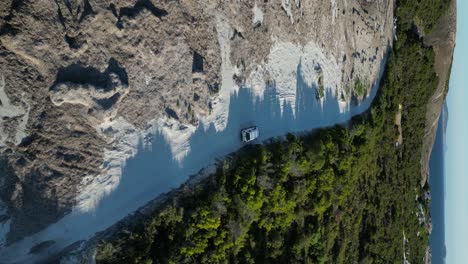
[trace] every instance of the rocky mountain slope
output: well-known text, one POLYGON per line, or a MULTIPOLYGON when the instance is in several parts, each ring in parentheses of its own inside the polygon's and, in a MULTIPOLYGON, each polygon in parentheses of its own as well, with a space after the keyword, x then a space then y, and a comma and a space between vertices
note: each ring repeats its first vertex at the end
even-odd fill
POLYGON ((136 153, 138 143, 150 144, 149 136, 157 130, 188 137, 197 125, 214 123, 216 128, 222 130, 227 118, 229 103, 219 93, 222 83, 231 87, 245 85, 260 97, 264 90, 275 84, 280 98, 293 105, 296 88, 296 75, 299 65, 306 82, 317 87, 317 100, 323 100, 327 89, 338 99, 343 112, 352 101, 363 99, 376 79, 385 53, 393 37, 393 0, 329 1, 218 1, 214 0, 188 1, 117 0, 113 1, 84 0, 44 1, 10 0, 0 2, 0 197, 2 202, 0 247, 37 232, 73 210, 92 210, 99 199, 118 185, 122 163, 136 153))
POLYGON ((429 161, 436 135, 440 115, 448 89, 448 85, 451 67, 453 60, 453 55, 455 46, 456 26, 456 1, 451 1, 447 14, 442 17, 432 32, 426 36, 423 34, 424 39, 427 45, 434 47, 435 57, 435 69, 439 79, 438 88, 436 92, 432 95, 431 100, 427 107, 425 133, 421 162, 422 166, 422 176, 421 185, 427 184, 430 173, 429 170, 429 161))

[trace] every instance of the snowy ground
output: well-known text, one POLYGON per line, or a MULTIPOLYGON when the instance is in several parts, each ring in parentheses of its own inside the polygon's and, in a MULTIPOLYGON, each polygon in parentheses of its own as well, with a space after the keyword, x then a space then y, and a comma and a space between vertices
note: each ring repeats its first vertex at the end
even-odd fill
POLYGON ((14 143, 19 144, 26 134, 25 133, 26 126, 29 116, 29 108, 27 111, 21 107, 11 104, 8 96, 5 91, 5 79, 3 75, 0 75, 0 147, 4 146, 8 139, 8 134, 3 129, 3 122, 7 121, 11 118, 21 117, 21 121, 18 125, 16 132, 14 143))
MULTIPOLYGON (((216 158, 220 158, 242 147, 239 133, 241 129, 255 124, 260 129, 260 136, 257 142, 276 136, 281 136, 289 132, 299 132, 346 122, 353 116, 367 110, 376 94, 378 84, 374 86, 369 96, 358 105, 351 105, 344 110, 331 87, 327 90, 323 100, 317 100, 315 87, 309 76, 303 76, 308 72, 302 69, 304 60, 298 57, 294 77, 295 85, 292 92, 284 96, 285 88, 291 89, 280 82, 263 90, 235 87, 232 76, 236 69, 232 67, 228 59, 229 47, 224 40, 230 36, 231 29, 220 17, 217 26, 219 40, 223 56, 222 71, 222 84, 218 104, 214 105, 213 114, 201 120, 199 127, 182 127, 172 120, 156 120, 153 128, 148 130, 154 132, 149 149, 144 136, 139 138, 135 151, 130 146, 122 159, 129 159, 115 163, 111 167, 120 171, 119 164, 125 164, 122 172, 117 172, 108 177, 98 178, 92 189, 83 191, 91 195, 82 199, 86 211, 79 208, 41 232, 26 238, 0 251, 0 263, 29 263, 57 252, 75 242, 88 239, 97 232, 105 229, 159 195, 177 187, 201 169, 214 163, 216 158), (39 243, 51 240, 56 242, 37 255, 29 254, 30 248, 39 243), (104 193, 96 200, 92 200, 94 196, 90 191, 99 192, 104 193)), ((134 135, 141 135, 141 131, 129 131, 124 134, 134 140, 134 135)))

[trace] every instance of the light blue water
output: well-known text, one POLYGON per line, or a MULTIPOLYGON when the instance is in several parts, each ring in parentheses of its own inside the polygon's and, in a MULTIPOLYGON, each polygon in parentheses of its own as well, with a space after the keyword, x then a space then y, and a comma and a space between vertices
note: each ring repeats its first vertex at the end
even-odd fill
POLYGON ((431 202, 432 232, 430 238, 430 245, 432 252, 432 263, 437 264, 441 264, 445 263, 445 256, 446 252, 445 243, 444 203, 444 194, 445 190, 444 181, 444 151, 445 117, 446 109, 442 109, 440 116, 436 138, 431 155, 430 166, 430 177, 429 181, 431 194, 431 202))
POLYGON ((467 78, 468 72, 468 1, 464 0, 459 0, 457 3, 457 28, 456 45, 449 87, 449 92, 446 100, 449 114, 446 133, 445 178, 445 237, 447 250, 446 263, 451 264, 464 264, 468 263, 468 86, 467 78))

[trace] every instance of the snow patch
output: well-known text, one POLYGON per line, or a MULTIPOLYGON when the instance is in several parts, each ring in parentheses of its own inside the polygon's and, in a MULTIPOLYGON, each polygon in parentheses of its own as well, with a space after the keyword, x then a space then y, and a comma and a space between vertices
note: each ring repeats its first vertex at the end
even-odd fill
POLYGON ((104 162, 101 168, 102 173, 98 176, 90 175, 83 179, 81 185, 85 187, 77 198, 77 203, 76 210, 83 212, 92 211, 97 205, 101 199, 113 191, 118 186, 122 172, 126 160, 134 156, 137 152, 138 145, 142 132, 124 119, 122 116, 117 118, 105 121, 99 127, 99 132, 107 138, 109 144, 113 146, 111 149, 104 149, 104 162))
MULTIPOLYGON (((0 222, 0 249, 5 246, 6 242, 6 237, 8 233, 10 230, 11 219, 9 219, 2 222, 0 222)), ((8 215, 7 214, 7 208, 6 204, 1 201, 0 202, 0 216, 8 215)))
POLYGON ((26 126, 29 118, 29 114, 30 106, 22 100, 23 104, 27 106, 27 110, 18 106, 12 105, 5 91, 5 85, 6 87, 5 79, 3 75, 1 75, 0 82, 0 147, 5 146, 8 140, 9 136, 8 132, 4 132, 4 126, 3 122, 6 120, 8 123, 8 119, 21 117, 21 122, 17 125, 16 130, 14 143, 17 145, 22 142, 21 141, 26 135, 26 126))
POLYGON ((255 27, 263 23, 264 15, 262 10, 258 7, 257 3, 256 2, 253 9, 253 13, 254 15, 252 23, 254 27, 255 27))
MULTIPOLYGON (((291 7, 289 0, 282 0, 282 1, 281 5, 283 9, 286 13, 288 17, 289 17, 292 24, 294 23, 294 20, 292 12, 291 7)), ((296 3, 297 5, 297 2, 296 3)))
POLYGON ((15 137, 15 141, 16 145, 20 144, 23 138, 24 138, 27 136, 26 131, 26 126, 28 122, 29 118, 30 109, 30 105, 24 101, 23 101, 26 106, 27 106, 27 110, 25 111, 20 123, 19 124, 16 131, 15 137))
POLYGON ((230 39, 234 32, 231 26, 225 18, 218 15, 216 19, 216 26, 222 61, 221 66, 221 87, 219 93, 215 96, 211 98, 212 114, 200 118, 205 128, 208 128, 211 123, 213 123, 216 131, 223 131, 226 127, 229 114, 229 107, 231 94, 238 92, 239 88, 234 82, 233 77, 237 70, 231 63, 230 58, 230 39))
POLYGON ((151 76, 150 76, 145 73, 144 76, 145 80, 145 84, 148 86, 149 85, 151 80, 151 76))
POLYGON ((6 244, 6 239, 8 232, 9 234, 10 229, 11 219, 9 219, 3 222, 0 222, 0 248, 4 247, 6 244))
POLYGON ((298 9, 299 9, 301 5, 301 1, 299 0, 295 0, 296 6, 298 9))
POLYGON ((335 23, 335 19, 337 18, 338 14, 338 5, 336 0, 331 0, 331 4, 332 18, 332 25, 336 24, 335 23))
POLYGON ((169 143, 174 159, 180 162, 189 154, 190 150, 190 145, 189 140, 192 135, 196 130, 196 127, 192 125, 185 125, 180 123, 180 122, 170 118, 166 118, 164 119, 159 119, 156 126, 160 133, 164 136, 165 140, 169 143))
POLYGON ((92 175, 85 177, 82 181, 81 186, 84 186, 77 199, 77 205, 75 209, 81 212, 88 212, 94 210, 98 205, 100 200, 115 190, 119 185, 122 174, 122 170, 125 166, 125 162, 136 155, 140 144, 147 148, 151 146, 151 142, 150 138, 157 132, 161 133, 170 146, 172 155, 176 161, 181 162, 190 151, 189 139, 196 129, 196 127, 191 125, 183 125, 179 121, 169 118, 163 118, 156 120, 150 121, 147 129, 138 129, 122 117, 113 119, 111 118, 99 125, 98 131, 103 137, 107 139, 107 143, 113 147, 104 151, 104 161, 101 169, 102 173, 98 176, 92 175))
POLYGON ((350 105, 347 101, 340 99, 338 99, 338 104, 340 113, 348 112, 350 109, 350 105))
POLYGON ((264 61, 262 64, 258 65, 254 71, 252 71, 246 81, 246 86, 250 88, 255 96, 255 97, 260 99, 263 100, 264 90, 265 90, 267 86, 266 84, 268 76, 267 75, 268 72, 266 68, 266 64, 264 61))
POLYGON ((336 58, 331 55, 326 55, 326 51, 321 49, 315 42, 310 42, 304 46, 297 45, 290 42, 285 42, 275 39, 268 57, 265 63, 257 66, 256 70, 252 71, 246 81, 246 86, 251 88, 254 94, 258 97, 262 97, 265 89, 267 89, 266 81, 269 80, 275 83, 278 98, 280 98, 281 111, 283 111, 285 103, 290 104, 294 112, 295 106, 297 82, 298 74, 301 74, 307 85, 318 87, 320 78, 324 89, 330 89, 333 95, 336 96, 335 92, 341 92, 343 88, 341 84, 342 76, 341 66, 337 62, 336 58))

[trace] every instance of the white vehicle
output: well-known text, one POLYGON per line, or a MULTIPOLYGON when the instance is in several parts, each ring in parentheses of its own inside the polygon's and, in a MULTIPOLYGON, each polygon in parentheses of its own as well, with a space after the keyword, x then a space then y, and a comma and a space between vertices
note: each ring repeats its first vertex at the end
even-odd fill
POLYGON ((243 142, 249 142, 256 139, 259 135, 259 131, 257 127, 256 126, 252 126, 254 127, 251 127, 244 129, 241 130, 241 138, 243 142))

